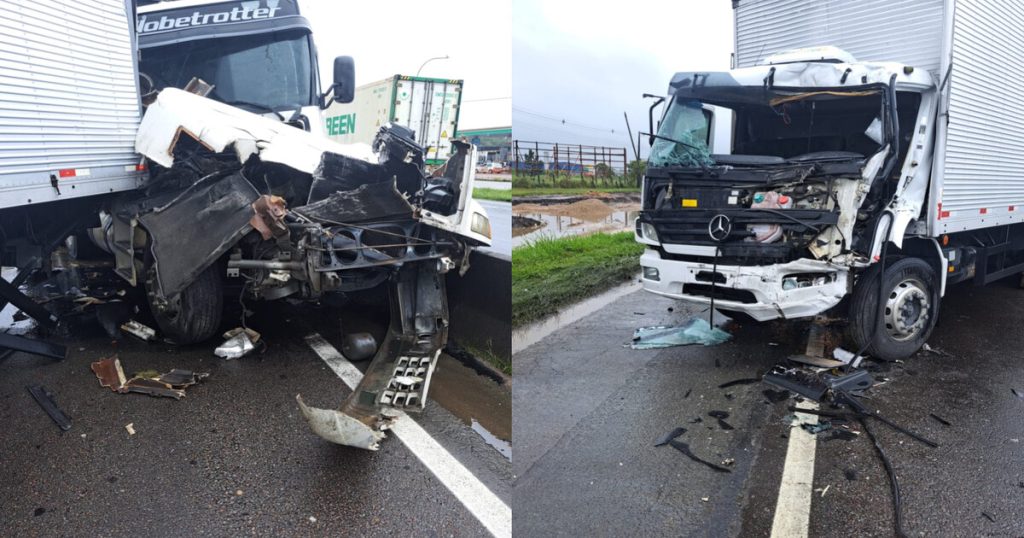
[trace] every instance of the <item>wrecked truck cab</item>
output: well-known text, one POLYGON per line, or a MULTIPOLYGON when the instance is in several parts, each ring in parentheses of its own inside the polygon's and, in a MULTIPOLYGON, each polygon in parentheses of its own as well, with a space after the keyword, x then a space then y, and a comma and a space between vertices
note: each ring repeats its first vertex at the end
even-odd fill
MULTIPOLYGON (((644 289, 657 294, 715 307, 727 313, 760 321, 809 317, 833 308, 856 287, 889 243, 904 249, 904 237, 914 235, 928 187, 937 89, 930 74, 901 64, 860 62, 842 51, 820 48, 770 57, 763 65, 724 72, 687 72, 675 74, 669 86, 668 104, 657 131, 651 135, 652 145, 642 192, 642 210, 636 222, 635 239, 648 247, 641 258, 644 289)), ((919 318, 903 322, 909 327, 921 321, 905 338, 925 337, 934 323, 922 309, 939 289, 922 285, 920 300, 898 305, 919 318)))
POLYGON ((490 224, 485 210, 472 199, 475 147, 457 142, 455 154, 433 174, 423 173, 423 152, 404 127, 383 126, 373 145, 342 145, 284 124, 182 90, 164 89, 149 107, 138 130, 136 149, 151 161, 151 176, 145 188, 116 199, 104 214, 103 226, 91 232, 97 244, 115 254, 116 272, 133 283, 144 284, 152 311, 164 335, 181 344, 210 339, 220 326, 224 279, 240 279, 242 299, 285 299, 315 301, 326 295, 386 286, 391 306, 391 325, 359 385, 338 411, 312 408, 299 399, 300 408, 316 433, 333 442, 375 450, 386 428, 403 411, 422 411, 436 361, 447 340, 448 312, 444 273, 454 269, 466 271, 471 248, 490 244, 490 224))

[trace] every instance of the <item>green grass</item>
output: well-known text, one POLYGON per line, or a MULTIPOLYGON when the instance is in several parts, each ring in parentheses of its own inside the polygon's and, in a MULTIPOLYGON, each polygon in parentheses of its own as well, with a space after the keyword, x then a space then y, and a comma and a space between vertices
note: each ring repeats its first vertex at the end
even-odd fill
POLYGON ((478 348, 472 345, 462 345, 466 352, 481 360, 490 364, 503 373, 510 376, 512 375, 512 362, 493 353, 490 349, 484 349, 478 348))
POLYGON ((482 199, 487 200, 511 202, 512 198, 512 191, 507 189, 477 188, 473 188, 473 195, 475 199, 482 199))
POLYGON ((569 188, 547 187, 545 188, 514 188, 510 190, 512 198, 542 195, 563 195, 586 194, 594 192, 603 193, 639 193, 639 189, 635 187, 591 188, 587 187, 569 188))
POLYGON ((512 250, 512 324, 516 327, 558 312, 560 308, 623 283, 639 271, 638 258, 644 249, 643 245, 636 243, 632 231, 612 234, 597 234, 556 238, 543 238, 512 250))

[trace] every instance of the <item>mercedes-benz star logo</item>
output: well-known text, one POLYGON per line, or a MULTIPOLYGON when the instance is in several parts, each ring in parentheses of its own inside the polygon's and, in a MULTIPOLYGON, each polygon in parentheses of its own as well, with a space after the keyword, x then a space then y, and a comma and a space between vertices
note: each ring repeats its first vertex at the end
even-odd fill
POLYGON ((710 238, 717 242, 722 242, 730 235, 732 228, 732 223, 728 216, 722 214, 718 214, 711 219, 708 226, 708 230, 710 238))

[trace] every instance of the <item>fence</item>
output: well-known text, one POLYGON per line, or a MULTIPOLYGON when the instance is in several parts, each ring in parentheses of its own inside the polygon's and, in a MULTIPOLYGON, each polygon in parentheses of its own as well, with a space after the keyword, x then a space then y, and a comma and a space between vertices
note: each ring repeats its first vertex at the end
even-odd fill
POLYGON ((513 140, 513 170, 535 176, 545 172, 554 174, 577 175, 581 177, 594 177, 600 175, 599 169, 605 167, 614 174, 625 174, 628 161, 626 147, 618 148, 612 147, 513 140))

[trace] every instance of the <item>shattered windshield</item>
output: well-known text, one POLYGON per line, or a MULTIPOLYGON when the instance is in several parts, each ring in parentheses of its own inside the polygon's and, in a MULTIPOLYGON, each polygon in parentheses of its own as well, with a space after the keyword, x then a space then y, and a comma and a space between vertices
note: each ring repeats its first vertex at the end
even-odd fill
POLYGON ((143 49, 140 70, 154 79, 157 88, 172 87, 183 88, 194 76, 216 86, 209 97, 259 113, 273 110, 292 109, 313 104, 311 57, 308 35, 304 30, 234 37, 207 39, 143 49))
POLYGON ((710 123, 710 115, 704 111, 700 102, 696 100, 673 100, 659 128, 649 156, 649 165, 653 167, 678 166, 687 167, 702 167, 715 165, 708 146, 710 123))
MULTIPOLYGON (((866 86, 838 89, 798 88, 767 90, 760 86, 739 86, 689 88, 677 94, 665 114, 651 148, 649 167, 709 168, 714 166, 751 167, 805 165, 809 163, 856 161, 876 153, 886 145, 889 114, 885 94, 879 86, 866 86), (722 135, 714 137, 721 147, 710 148, 709 136, 712 116, 716 130, 722 135)), ((901 91, 899 113, 906 118, 898 123, 912 126, 920 99, 901 91)), ((908 130, 902 135, 909 136, 913 132, 908 130)))

